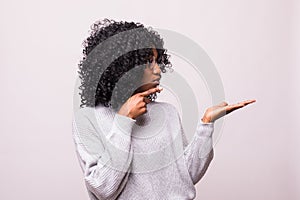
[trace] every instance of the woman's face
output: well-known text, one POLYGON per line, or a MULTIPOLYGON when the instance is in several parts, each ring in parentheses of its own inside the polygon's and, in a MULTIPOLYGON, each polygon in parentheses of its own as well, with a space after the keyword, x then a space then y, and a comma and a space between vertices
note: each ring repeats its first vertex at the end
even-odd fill
POLYGON ((156 62, 158 55, 157 49, 153 48, 153 55, 152 62, 148 64, 144 71, 143 77, 141 82, 142 84, 143 85, 139 88, 141 92, 142 91, 145 91, 151 88, 156 87, 160 84, 161 75, 161 71, 160 67, 156 62))

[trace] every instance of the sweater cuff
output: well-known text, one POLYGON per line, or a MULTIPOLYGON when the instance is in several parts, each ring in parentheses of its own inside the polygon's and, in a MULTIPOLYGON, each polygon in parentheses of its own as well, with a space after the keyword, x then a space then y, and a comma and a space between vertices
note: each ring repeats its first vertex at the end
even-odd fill
MULTIPOLYGON (((128 154, 130 150, 131 142, 131 137, 133 125, 134 125, 136 120, 116 113, 114 117, 112 128, 107 138, 112 145, 113 149, 110 151, 117 155, 121 154, 128 154), (118 151, 118 149, 123 151, 118 151)), ((124 158, 124 156, 126 157, 127 156, 123 155, 124 158)))
POLYGON ((201 137, 202 136, 211 137, 213 133, 214 129, 214 122, 212 122, 204 123, 201 119, 200 121, 197 125, 197 135, 201 137))
POLYGON ((134 124, 135 124, 136 120, 126 116, 118 114, 119 113, 116 113, 114 118, 116 126, 123 132, 121 133, 127 134, 125 135, 131 136, 132 129, 134 124))

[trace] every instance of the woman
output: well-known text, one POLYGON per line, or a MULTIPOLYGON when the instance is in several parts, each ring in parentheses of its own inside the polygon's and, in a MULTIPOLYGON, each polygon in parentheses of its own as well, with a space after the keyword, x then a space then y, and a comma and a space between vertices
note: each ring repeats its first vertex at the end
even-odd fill
POLYGON ((172 69, 167 50, 163 48, 163 41, 159 34, 150 28, 145 28, 141 23, 125 22, 117 22, 113 20, 104 19, 93 24, 91 34, 84 42, 84 57, 79 66, 79 73, 81 80, 81 109, 74 114, 73 127, 73 136, 78 158, 84 177, 85 184, 90 198, 94 200, 109 199, 194 199, 196 195, 195 185, 204 175, 214 155, 212 144, 212 135, 215 121, 225 115, 256 100, 249 100, 233 105, 229 105, 225 102, 207 109, 197 126, 196 133, 189 144, 183 130, 180 117, 176 109, 172 104, 165 102, 156 102, 157 93, 164 91, 159 85, 162 74, 172 69))

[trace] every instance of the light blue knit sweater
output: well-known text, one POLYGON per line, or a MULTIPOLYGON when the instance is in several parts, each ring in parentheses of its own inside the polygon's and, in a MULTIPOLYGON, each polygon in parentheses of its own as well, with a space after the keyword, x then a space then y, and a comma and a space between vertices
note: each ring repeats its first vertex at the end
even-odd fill
POLYGON ((89 196, 91 200, 112 200, 116 199, 127 200, 143 199, 160 200, 188 200, 196 198, 196 191, 194 185, 202 178, 208 167, 212 159, 214 154, 212 142, 212 135, 214 127, 214 123, 205 123, 199 121, 196 131, 190 143, 188 143, 182 127, 181 119, 174 105, 164 102, 154 102, 147 104, 147 112, 134 119, 115 113, 113 109, 102 106, 98 106, 95 108, 88 107, 82 108, 74 113, 73 122, 73 138, 78 159, 82 170, 85 183, 89 196))

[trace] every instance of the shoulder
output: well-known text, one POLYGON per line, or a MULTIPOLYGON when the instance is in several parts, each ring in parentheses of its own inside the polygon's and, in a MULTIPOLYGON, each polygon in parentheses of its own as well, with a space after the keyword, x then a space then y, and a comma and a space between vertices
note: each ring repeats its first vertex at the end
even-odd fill
POLYGON ((78 133, 82 133, 87 130, 91 131, 96 132, 97 125, 97 121, 95 113, 95 108, 91 107, 84 107, 73 111, 73 127, 75 127, 78 133))
POLYGON ((100 106, 92 107, 86 107, 80 108, 74 111, 74 117, 78 119, 82 119, 86 118, 87 119, 92 120, 96 119, 96 117, 100 119, 101 120, 114 115, 115 112, 114 111, 112 108, 103 106, 104 105, 98 105, 100 106))
POLYGON ((84 107, 73 111, 73 120, 79 121, 83 121, 89 119, 91 119, 93 114, 94 114, 94 108, 90 107, 84 107))
POLYGON ((77 133, 80 135, 88 133, 89 134, 85 136, 90 136, 95 135, 100 136, 104 133, 107 133, 111 128, 111 123, 113 122, 114 116, 115 114, 111 108, 102 106, 96 107, 85 107, 75 110, 73 116, 73 126, 76 131, 77 129, 77 133))

